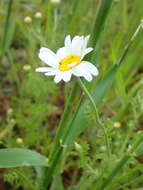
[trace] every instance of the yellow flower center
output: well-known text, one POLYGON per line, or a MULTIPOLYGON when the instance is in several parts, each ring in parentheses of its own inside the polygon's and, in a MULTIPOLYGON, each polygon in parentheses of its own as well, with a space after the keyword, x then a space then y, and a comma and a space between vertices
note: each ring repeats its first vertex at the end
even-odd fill
POLYGON ((79 65, 81 60, 79 59, 81 58, 75 55, 71 55, 69 56, 68 56, 61 60, 60 64, 59 65, 59 70, 64 71, 65 71, 69 70, 78 65, 79 65))

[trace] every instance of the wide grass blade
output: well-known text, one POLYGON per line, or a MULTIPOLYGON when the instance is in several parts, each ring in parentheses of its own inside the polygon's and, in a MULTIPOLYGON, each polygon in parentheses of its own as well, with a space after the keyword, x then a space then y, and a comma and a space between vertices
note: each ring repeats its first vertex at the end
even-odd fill
POLYGON ((0 168, 8 168, 15 167, 32 166, 48 166, 47 158, 38 153, 27 149, 13 148, 8 148, 4 149, 1 149, 0 152, 0 168))

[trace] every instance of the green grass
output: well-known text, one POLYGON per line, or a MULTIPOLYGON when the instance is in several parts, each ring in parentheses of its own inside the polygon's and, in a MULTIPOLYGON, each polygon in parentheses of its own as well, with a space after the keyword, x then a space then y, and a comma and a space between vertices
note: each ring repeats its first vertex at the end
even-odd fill
MULTIPOLYGON (((17 0, 13 1, 9 0, 2 0, 0 3, 0 42, 0 144, 0 148, 9 148, 6 150, 20 150, 30 149, 35 161, 32 163, 28 151, 26 155, 30 167, 23 167, 25 163, 19 160, 18 152, 12 154, 17 155, 16 166, 13 161, 10 167, 15 168, 7 168, 9 163, 10 156, 1 157, 0 167, 8 169, 2 169, 0 175, 0 188, 6 189, 8 183, 11 190, 27 190, 31 189, 36 190, 109 190, 133 190, 142 188, 143 162, 142 158, 143 154, 143 137, 142 128, 143 121, 142 117, 143 113, 143 92, 142 87, 143 83, 142 66, 143 31, 141 27, 136 36, 134 34, 143 16, 143 0, 118 0, 120 1, 110 0, 61 0, 61 4, 53 4, 49 1, 35 0, 17 0), (94 47, 94 51, 85 58, 98 66, 100 73, 90 84, 83 79, 79 86, 77 79, 73 78, 69 83, 65 83, 55 84, 52 77, 47 77, 35 72, 35 68, 42 65, 38 57, 39 47, 44 46, 56 51, 59 47, 63 47, 64 39, 67 34, 76 35, 91 35, 89 44, 94 47), (95 113, 91 104, 96 103, 100 120, 105 127, 105 131, 100 127, 100 123, 96 120, 95 113), (38 164, 41 157, 41 161, 47 157, 49 167, 45 167, 45 162, 38 164), (41 12, 42 18, 36 18, 36 12, 41 12), (32 20, 26 23, 25 19, 28 15, 32 20), (36 158, 36 153, 31 151, 40 152, 36 158), (87 92, 81 92, 84 88, 87 92), (107 135, 105 139, 105 132, 107 135)), ((0 154, 3 155, 2 149, 0 154)))

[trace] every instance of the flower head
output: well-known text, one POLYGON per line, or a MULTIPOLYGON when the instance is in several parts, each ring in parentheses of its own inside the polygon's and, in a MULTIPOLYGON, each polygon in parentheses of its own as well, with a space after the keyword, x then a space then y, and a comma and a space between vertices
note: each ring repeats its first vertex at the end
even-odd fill
POLYGON ((54 82, 57 83, 61 81, 62 80, 66 82, 70 81, 72 75, 74 75, 78 77, 84 77, 87 81, 91 81, 92 79, 92 75, 97 76, 98 75, 98 71, 96 67, 91 63, 87 61, 83 61, 84 56, 93 50, 91 47, 87 48, 87 44, 89 39, 89 36, 86 37, 82 36, 75 36, 71 41, 71 38, 69 34, 65 39, 64 47, 60 48, 56 53, 56 54, 49 49, 44 47, 41 48, 39 54, 39 58, 45 63, 51 67, 40 67, 35 70, 38 72, 42 72, 47 76, 55 76, 54 78, 54 82))

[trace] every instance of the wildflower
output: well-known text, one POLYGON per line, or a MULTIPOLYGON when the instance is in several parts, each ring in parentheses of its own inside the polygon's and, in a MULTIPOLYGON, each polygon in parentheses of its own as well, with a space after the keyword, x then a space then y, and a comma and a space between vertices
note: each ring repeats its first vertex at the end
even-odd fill
POLYGON ((62 80, 66 82, 70 81, 72 74, 78 77, 84 77, 87 81, 91 81, 92 79, 92 75, 97 76, 98 75, 98 71, 96 67, 91 63, 87 61, 83 61, 84 56, 93 50, 91 47, 87 48, 87 44, 89 39, 89 36, 86 37, 82 36, 75 36, 71 41, 71 38, 69 34, 65 39, 65 46, 59 49, 58 50, 56 54, 49 49, 44 47, 41 48, 39 54, 39 58, 44 62, 50 66, 51 67, 40 67, 35 70, 38 72, 43 72, 47 76, 54 76, 55 74, 54 82, 57 83, 61 81, 62 80))

